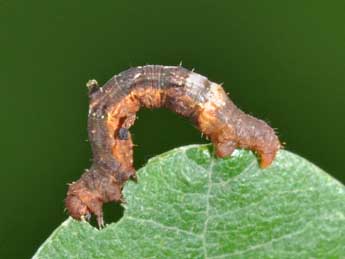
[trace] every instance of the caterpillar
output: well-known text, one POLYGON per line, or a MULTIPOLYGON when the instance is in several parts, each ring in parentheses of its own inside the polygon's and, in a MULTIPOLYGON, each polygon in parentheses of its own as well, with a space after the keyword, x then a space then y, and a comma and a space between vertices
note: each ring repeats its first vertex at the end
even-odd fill
POLYGON ((258 154, 260 161, 260 166, 264 168, 270 165, 281 145, 273 129, 266 123, 245 113, 236 107, 219 84, 209 81, 206 77, 179 66, 146 65, 146 66, 131 68, 111 78, 103 87, 99 87, 95 80, 90 80, 87 85, 89 98, 88 135, 92 150, 93 160, 91 167, 83 173, 79 180, 70 184, 65 201, 65 205, 70 215, 76 219, 89 219, 94 214, 100 227, 104 226, 102 206, 107 202, 123 202, 122 193, 122 188, 127 180, 137 178, 133 164, 133 145, 129 128, 134 124, 137 112, 142 106, 150 109, 164 107, 178 114, 189 118, 200 131, 210 139, 215 148, 216 157, 230 156, 237 147, 253 150, 258 154))

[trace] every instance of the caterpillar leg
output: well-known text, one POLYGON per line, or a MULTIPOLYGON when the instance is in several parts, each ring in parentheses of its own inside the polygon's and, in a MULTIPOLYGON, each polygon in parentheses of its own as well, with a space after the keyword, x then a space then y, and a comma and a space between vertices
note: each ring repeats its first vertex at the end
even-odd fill
POLYGON ((111 174, 104 174, 90 170, 83 174, 81 179, 69 185, 69 188, 65 202, 66 207, 70 215, 75 219, 90 219, 92 213, 96 216, 98 225, 100 228, 104 226, 103 215, 103 203, 112 201, 119 202, 123 202, 122 192, 122 186, 111 174), (101 192, 102 190, 106 190, 105 192, 101 192))

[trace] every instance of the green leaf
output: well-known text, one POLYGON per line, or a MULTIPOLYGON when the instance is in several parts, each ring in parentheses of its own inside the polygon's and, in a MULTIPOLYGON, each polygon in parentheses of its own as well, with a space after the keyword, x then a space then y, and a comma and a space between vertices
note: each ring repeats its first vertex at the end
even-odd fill
POLYGON ((317 167, 304 159, 282 149, 271 167, 263 170, 258 167, 257 159, 250 151, 238 150, 229 158, 221 159, 214 158, 210 145, 181 147, 158 156, 150 160, 147 165, 138 171, 138 183, 130 182, 123 189, 127 203, 123 218, 116 223, 107 225, 104 229, 98 230, 87 223, 68 219, 58 227, 36 253, 34 258, 206 258, 212 259, 220 258, 321 258, 338 258, 345 255, 345 187, 317 167))

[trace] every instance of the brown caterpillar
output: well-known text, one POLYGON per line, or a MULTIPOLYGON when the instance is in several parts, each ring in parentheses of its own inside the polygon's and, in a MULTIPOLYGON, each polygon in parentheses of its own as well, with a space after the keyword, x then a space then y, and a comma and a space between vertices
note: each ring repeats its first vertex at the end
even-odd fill
POLYGON ((88 132, 93 154, 93 162, 91 168, 84 173, 78 181, 70 184, 65 204, 70 215, 76 219, 89 218, 91 213, 95 214, 99 225, 103 227, 103 214, 102 209, 103 203, 113 201, 122 202, 122 187, 129 178, 136 179, 135 169, 133 167, 133 145, 129 128, 135 123, 136 113, 141 107, 154 108, 165 107, 183 116, 190 118, 203 134, 209 137, 215 147, 216 155, 220 157, 231 155, 236 147, 254 150, 260 156, 260 166, 264 168, 270 165, 281 145, 273 129, 263 121, 246 114, 237 108, 224 91, 220 85, 210 81, 205 77, 178 66, 147 65, 147 66, 131 68, 110 79, 101 89, 95 80, 88 81, 89 95, 90 101, 88 123, 88 132))

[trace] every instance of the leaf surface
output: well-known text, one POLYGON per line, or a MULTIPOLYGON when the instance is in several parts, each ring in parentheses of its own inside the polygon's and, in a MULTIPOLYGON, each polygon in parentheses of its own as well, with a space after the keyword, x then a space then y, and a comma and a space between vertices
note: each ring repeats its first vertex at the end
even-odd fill
POLYGON ((345 255, 345 187, 317 167, 304 159, 285 150, 280 151, 271 167, 263 170, 259 168, 257 158, 250 151, 238 150, 229 158, 221 159, 215 158, 209 145, 195 145, 175 149, 151 159, 146 165, 138 171, 138 183, 130 182, 124 187, 124 193, 127 203, 123 217, 118 222, 107 225, 104 229, 98 230, 87 223, 68 219, 60 225, 37 251, 33 258, 206 258, 210 259, 233 258, 275 258, 340 257, 345 255))

